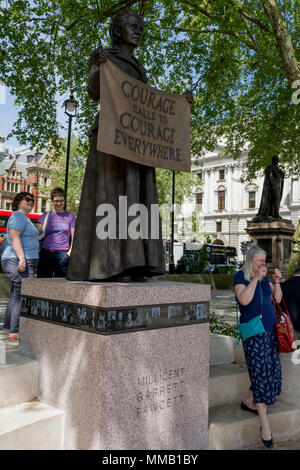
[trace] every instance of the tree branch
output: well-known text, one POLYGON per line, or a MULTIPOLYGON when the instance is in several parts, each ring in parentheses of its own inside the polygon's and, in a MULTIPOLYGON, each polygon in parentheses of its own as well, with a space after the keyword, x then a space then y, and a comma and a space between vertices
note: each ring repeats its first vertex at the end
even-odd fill
POLYGON ((260 19, 255 18, 248 13, 243 10, 242 8, 238 8, 238 11, 242 17, 243 16, 246 19, 260 27, 263 30, 269 33, 271 33, 272 32, 268 26, 263 23, 260 19))
POLYGON ((249 47, 249 48, 253 50, 258 51, 259 49, 256 45, 246 40, 241 37, 241 34, 245 34, 246 33, 241 33, 231 30, 216 29, 214 28, 199 30, 195 29, 183 28, 165 28, 176 32, 196 33, 197 34, 223 34, 232 36, 249 47))
POLYGON ((279 50, 282 61, 284 66, 285 74, 291 85, 295 80, 300 79, 300 64, 295 55, 295 51, 288 30, 287 25, 282 14, 277 5, 276 0, 263 0, 263 6, 266 13, 272 26, 279 50))
MULTIPOLYGON (((136 3, 136 0, 123 0, 104 11, 103 12, 101 16, 106 19, 106 18, 110 17, 122 9, 127 9, 131 7, 132 5, 136 3)), ((148 1, 150 0, 146 0, 146 2, 148 1)))

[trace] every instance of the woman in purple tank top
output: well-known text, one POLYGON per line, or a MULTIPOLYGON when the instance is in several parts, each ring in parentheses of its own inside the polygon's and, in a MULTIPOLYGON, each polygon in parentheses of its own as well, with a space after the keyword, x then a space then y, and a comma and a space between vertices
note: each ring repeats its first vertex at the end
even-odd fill
POLYGON ((37 226, 40 232, 44 232, 44 237, 41 243, 40 258, 37 274, 37 276, 41 278, 62 277, 66 277, 67 270, 72 247, 72 243, 74 236, 76 217, 74 214, 65 210, 66 193, 64 189, 56 187, 51 192, 51 198, 54 208, 51 212, 45 212, 39 220, 37 226))

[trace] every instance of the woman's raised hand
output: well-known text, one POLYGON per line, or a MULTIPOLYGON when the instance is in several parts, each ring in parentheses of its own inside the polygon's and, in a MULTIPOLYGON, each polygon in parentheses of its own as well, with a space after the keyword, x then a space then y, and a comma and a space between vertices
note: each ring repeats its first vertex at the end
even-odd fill
POLYGON ((276 268, 275 269, 273 274, 273 278, 274 282, 279 282, 279 280, 280 280, 282 276, 280 270, 276 268))
POLYGON ((262 280, 267 274, 267 268, 265 266, 261 266, 257 269, 259 270, 255 273, 255 277, 259 278, 258 279, 258 280, 262 280))

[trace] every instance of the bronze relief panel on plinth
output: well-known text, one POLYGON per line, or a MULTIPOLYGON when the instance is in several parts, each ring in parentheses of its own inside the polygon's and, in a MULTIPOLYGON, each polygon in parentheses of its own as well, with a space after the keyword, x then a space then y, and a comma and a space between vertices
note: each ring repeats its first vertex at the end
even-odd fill
POLYGON ((93 333, 106 334, 122 333, 126 332, 170 327, 209 322, 209 302, 193 303, 187 303, 167 305, 155 305, 128 307, 124 308, 104 309, 69 303, 31 297, 27 296, 23 296, 21 306, 21 315, 35 319, 50 322, 54 322, 66 326, 73 327, 93 333))

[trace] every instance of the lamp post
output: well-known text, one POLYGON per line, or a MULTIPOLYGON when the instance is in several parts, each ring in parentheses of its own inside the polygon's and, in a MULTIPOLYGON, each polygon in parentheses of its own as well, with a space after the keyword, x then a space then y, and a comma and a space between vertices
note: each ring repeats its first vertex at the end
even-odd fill
POLYGON ((228 219, 229 229, 229 247, 230 245, 230 228, 232 219, 229 215, 228 219))
MULTIPOLYGON (((70 157, 70 147, 71 137, 72 121, 73 117, 77 117, 77 109, 79 106, 78 102, 75 101, 73 93, 73 91, 71 88, 69 100, 68 99, 64 101, 65 113, 68 117, 68 129, 67 152, 66 160, 65 179, 65 189, 67 195, 68 186, 69 161, 70 157)), ((65 203, 65 210, 66 208, 66 202, 65 203)), ((67 196, 66 197, 66 201, 67 201, 67 196)))
POLYGON ((175 270, 174 261, 174 214, 175 194, 175 172, 173 169, 172 176, 172 201, 171 222, 171 234, 170 251, 169 268, 169 272, 170 274, 174 274, 175 270))

